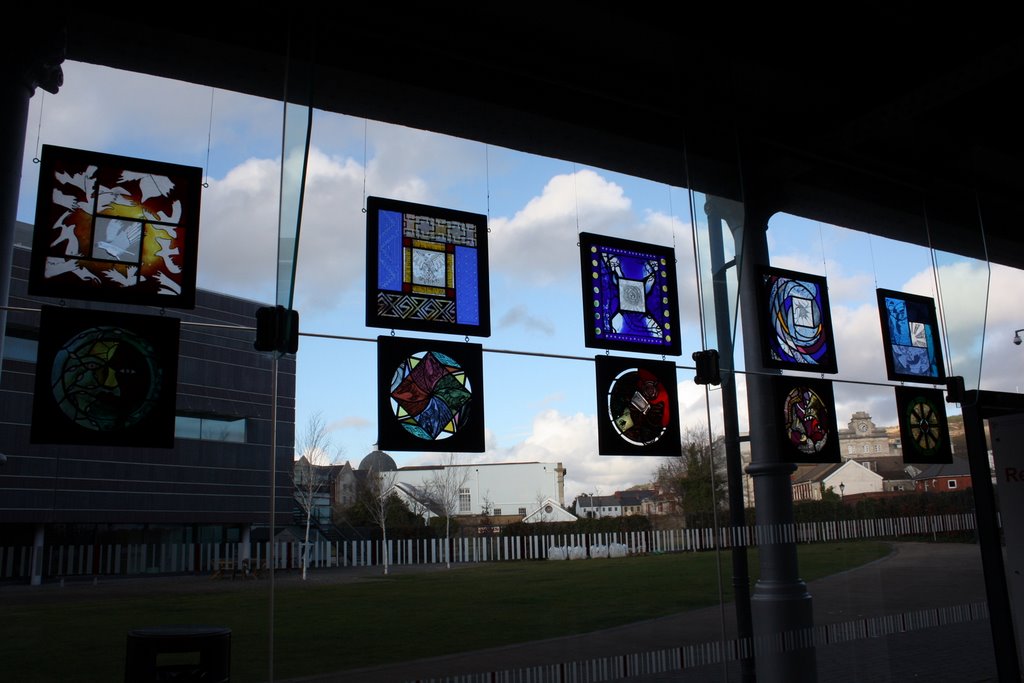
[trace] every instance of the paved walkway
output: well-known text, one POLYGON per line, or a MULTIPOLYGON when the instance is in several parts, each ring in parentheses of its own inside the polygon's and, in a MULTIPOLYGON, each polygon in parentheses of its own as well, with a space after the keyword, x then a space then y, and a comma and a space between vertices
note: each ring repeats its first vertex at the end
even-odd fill
MULTIPOLYGON (((670 648, 717 639, 724 631, 729 639, 735 636, 734 612, 730 604, 724 610, 716 606, 586 634, 551 639, 294 680, 294 683, 326 683, 345 681, 376 683, 427 679, 504 670, 670 648)), ((813 597, 815 624, 840 623, 867 617, 985 601, 985 595, 978 547, 966 544, 897 543, 891 555, 868 565, 814 582, 808 588, 813 597)), ((916 680, 970 682, 995 680, 995 670, 987 619, 817 648, 819 682, 916 680)), ((738 665, 715 665, 674 673, 627 679, 633 681, 740 681, 738 665)))
MULTIPOLYGON (((515 669, 706 643, 722 636, 736 637, 733 605, 702 609, 595 632, 300 679, 292 683, 329 683, 340 681, 363 683, 399 682, 515 669)), ((982 602, 985 598, 978 546, 963 544, 896 543, 892 555, 867 565, 811 583, 815 624, 843 623, 868 617, 982 602)), ((996 680, 988 620, 980 620, 817 648, 818 679, 823 683, 865 681, 951 681, 967 683, 996 680)), ((99 596, 166 595, 232 591, 265 593, 267 581, 214 580, 205 575, 149 578, 102 578, 95 584, 90 580, 47 583, 42 586, 0 585, 0 604, 14 605, 22 602, 94 600, 99 596)), ((738 664, 714 665, 679 672, 627 679, 631 681, 740 681, 738 664)), ((372 580, 380 576, 380 568, 341 568, 311 572, 309 581, 329 583, 372 580)), ((438 571, 443 565, 393 567, 396 574, 438 571)), ((298 571, 288 571, 277 574, 278 586, 302 581, 298 571)), ((481 629, 497 622, 498 615, 481 619, 481 629)))

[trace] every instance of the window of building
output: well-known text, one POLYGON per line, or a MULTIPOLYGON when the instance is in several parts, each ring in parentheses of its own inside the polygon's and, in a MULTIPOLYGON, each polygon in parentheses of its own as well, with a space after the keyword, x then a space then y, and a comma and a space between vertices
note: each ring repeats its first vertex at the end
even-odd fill
POLYGON ((520 515, 524 515, 528 512, 527 511, 525 507, 522 507, 518 508, 518 514, 520 515))
POLYGON ((876 453, 880 453, 881 451, 881 445, 879 444, 875 444, 874 449, 874 450, 876 453))
POLYGON ((854 454, 855 452, 855 447, 853 444, 849 444, 848 447, 848 454, 854 454))
POLYGON ((956 489, 957 487, 957 481, 952 479, 947 481, 947 485, 948 489, 956 489))
POLYGON ((18 332, 9 330, 8 335, 5 337, 3 347, 3 358, 9 360, 13 360, 31 363, 36 363, 38 344, 37 340, 21 336, 16 336, 18 332))
POLYGON ((459 488, 459 513, 468 513, 471 509, 471 496, 469 488, 459 488))
POLYGON ((175 419, 175 436, 179 438, 240 443, 246 443, 246 418, 230 419, 187 416, 177 415, 175 419))
POLYGON ((502 510, 499 508, 494 508, 493 513, 493 515, 498 516, 502 514, 502 510))

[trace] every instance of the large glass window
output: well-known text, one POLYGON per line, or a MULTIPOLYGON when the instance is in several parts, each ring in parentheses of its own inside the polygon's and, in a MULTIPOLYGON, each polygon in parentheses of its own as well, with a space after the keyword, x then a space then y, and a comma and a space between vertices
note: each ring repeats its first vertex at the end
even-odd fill
MULTIPOLYGON (((193 349, 178 378, 183 393, 175 423, 176 447, 163 452, 41 453, 24 437, 0 469, 0 497, 25 518, 13 524, 0 517, 0 580, 28 580, 39 525, 46 527, 39 563, 43 582, 100 587, 102 598, 55 611, 44 593, 20 598, 3 638, 16 671, 58 681, 75 675, 39 655, 57 632, 101 679, 120 679, 126 626, 214 620, 234 630, 232 667, 240 680, 329 675, 374 667, 399 680, 431 680, 471 674, 482 680, 614 680, 649 674, 675 676, 682 662, 697 680, 735 680, 755 644, 733 621, 743 584, 754 588, 765 556, 778 545, 790 545, 812 600, 813 630, 777 638, 779 646, 815 644, 819 679, 903 680, 918 672, 939 680, 956 656, 981 677, 993 669, 969 483, 904 460, 894 388, 886 373, 876 288, 936 298, 948 367, 966 367, 985 387, 1017 391, 1021 353, 1004 331, 1019 315, 1020 271, 934 254, 923 243, 905 244, 780 213, 771 219, 767 236, 770 265, 827 279, 838 372, 815 380, 832 381, 838 462, 807 462, 780 477, 783 502, 794 502, 795 525, 765 527, 755 513, 780 504, 778 488, 767 494, 755 466, 778 442, 747 408, 747 392, 775 378, 746 361, 742 272, 753 231, 741 202, 631 176, 411 129, 322 112, 314 115, 295 288, 304 333, 296 365, 281 359, 277 424, 269 410, 270 359, 250 359, 253 317, 245 299, 275 301, 281 107, 278 103, 215 91, 197 87, 70 63, 64 90, 43 112, 41 130, 66 144, 193 165, 206 163, 198 285, 212 294, 185 329, 193 349), (390 331, 366 327, 363 299, 367 195, 487 215, 489 230, 491 336, 481 340, 486 378, 486 450, 478 455, 377 451, 377 337, 390 331), (674 364, 682 451, 674 457, 600 456, 596 425, 610 416, 609 400, 595 393, 595 351, 584 346, 583 326, 594 306, 581 292, 580 235, 586 232, 673 248, 681 309, 657 325, 680 336, 684 354, 663 359, 674 364), (318 488, 305 507, 290 494, 304 481, 291 466, 277 467, 277 518, 268 525, 270 446, 274 437, 285 460, 316 454, 318 488), (151 89, 182 110, 138 109, 128 97, 97 113, 92 93, 151 89), (697 385, 692 352, 719 349, 723 384, 697 385), (73 504, 92 506, 131 530, 118 533, 73 518, 73 504), (143 599, 106 577, 156 575, 154 594, 143 599), (229 591, 190 590, 194 576, 246 579, 229 591), (316 443, 294 438, 319 410, 325 417, 316 443), (973 645, 944 653, 921 645, 936 636, 973 645), (96 471, 112 474, 117 494, 99 499, 96 471), (446 487, 441 464, 466 465, 467 476, 446 487), (65 124, 89 115, 120 134, 65 124), (422 614, 446 614, 444 629, 423 630, 422 614), (402 580, 353 582, 350 575, 377 577, 386 566, 402 580), (478 628, 483 613, 503 614, 491 629, 478 628), (273 622, 268 616, 271 566, 275 568, 273 622), (979 316, 998 334, 979 335, 979 316)), ((3 388, 27 430, 29 377, 5 373, 3 388)), ((658 410, 657 397, 636 388, 617 425, 658 410)), ((615 292, 646 313, 644 277, 623 275, 615 292)), ((8 337, 5 358, 34 360, 33 340, 8 337)), ((35 178, 28 164, 18 217, 30 220, 35 178)), ((962 418, 948 406, 955 456, 964 455, 962 418)), ((302 158, 298 147, 283 159, 295 176, 302 158)), ((422 258, 416 268, 459 266, 422 258)))
POLYGON ((238 443, 246 443, 246 418, 229 419, 212 417, 200 417, 177 415, 175 419, 175 434, 176 438, 197 439, 212 441, 220 441, 238 443))

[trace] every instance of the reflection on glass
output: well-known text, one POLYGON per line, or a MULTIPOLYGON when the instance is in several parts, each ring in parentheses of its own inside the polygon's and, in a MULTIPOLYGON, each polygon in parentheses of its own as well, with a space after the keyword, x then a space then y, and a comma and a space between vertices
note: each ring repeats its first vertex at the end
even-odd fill
POLYGON ((946 346, 949 359, 947 374, 963 376, 967 390, 980 388, 985 325, 989 299, 990 264, 986 261, 937 250, 932 250, 939 291, 940 314, 946 337, 946 346))
POLYGON ((312 119, 312 107, 291 103, 285 103, 283 132, 278 255, 277 304, 291 309, 294 292, 295 266, 301 221, 312 119))

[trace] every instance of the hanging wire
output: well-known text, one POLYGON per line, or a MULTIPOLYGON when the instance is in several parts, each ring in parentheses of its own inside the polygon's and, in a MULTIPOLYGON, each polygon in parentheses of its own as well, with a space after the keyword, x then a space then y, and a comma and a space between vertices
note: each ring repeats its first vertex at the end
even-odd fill
POLYGON ((486 200, 486 213, 488 220, 488 232, 490 232, 491 204, 489 169, 489 145, 485 143, 484 147, 485 155, 485 178, 486 200))
POLYGON ((362 213, 367 213, 366 203, 367 165, 368 120, 364 118, 364 133, 363 156, 363 168, 362 199, 362 213))
POLYGON ((214 104, 215 88, 211 88, 210 110, 209 117, 208 135, 205 168, 205 179, 202 185, 205 189, 209 187, 210 161, 210 157, 212 142, 212 130, 214 110, 214 104))
POLYGON ((987 318, 989 298, 991 287, 991 263, 988 256, 987 243, 984 226, 983 213, 981 208, 980 197, 975 190, 975 201, 978 214, 979 230, 982 241, 982 248, 987 270, 985 300, 985 305, 983 309, 983 319, 981 327, 981 338, 980 342, 981 354, 979 361, 979 373, 978 378, 980 387, 984 356, 985 335, 987 326, 987 318))
MULTIPOLYGON (((666 184, 668 191, 668 197, 670 213, 670 221, 672 236, 672 241, 673 251, 676 247, 676 228, 672 194, 672 187, 670 184, 666 184)), ((677 258, 675 262, 679 262, 677 258)))
POLYGON ((878 288, 878 284, 877 271, 873 249, 873 243, 872 236, 869 232, 868 236, 869 248, 869 252, 872 264, 873 273, 874 279, 874 284, 876 289, 878 288))
POLYGON ((933 246, 930 230, 930 223, 927 206, 927 200, 922 200, 922 212, 925 228, 927 241, 933 269, 933 289, 938 305, 939 315, 946 367, 950 376, 955 374, 952 362, 952 354, 949 344, 945 313, 938 273, 939 269, 936 252, 933 246))
POLYGON ((827 279, 828 275, 828 268, 823 237, 823 232, 822 228, 823 224, 821 221, 817 221, 822 258, 823 264, 824 274, 827 279))
POLYGON ((699 232, 697 228, 695 193, 690 186, 690 178, 688 156, 685 152, 687 145, 685 131, 683 137, 683 159, 684 181, 687 186, 687 193, 691 219, 691 240, 693 253, 694 271, 697 289, 698 315, 702 350, 707 350, 707 327, 704 308, 704 301, 700 274, 698 241, 699 243, 699 232))
MULTIPOLYGON (((574 198, 576 215, 576 229, 578 238, 581 232, 580 227, 580 214, 577 181, 577 167, 574 161, 572 165, 573 171, 572 175, 573 179, 574 198)), ((580 246, 579 239, 576 246, 580 246)))
POLYGON ((37 164, 40 163, 40 147, 41 127, 43 116, 43 107, 46 97, 45 91, 41 95, 40 100, 39 115, 37 127, 36 148, 36 153, 32 161, 37 164))

